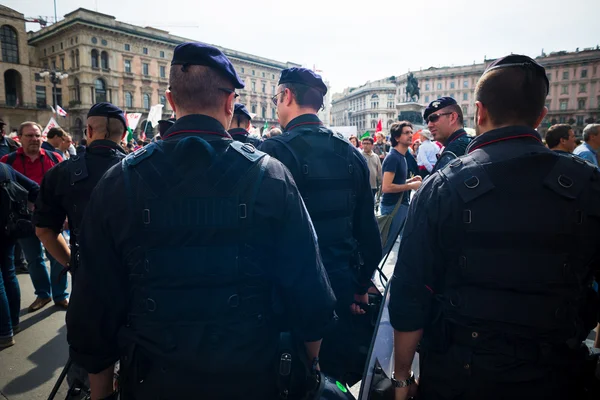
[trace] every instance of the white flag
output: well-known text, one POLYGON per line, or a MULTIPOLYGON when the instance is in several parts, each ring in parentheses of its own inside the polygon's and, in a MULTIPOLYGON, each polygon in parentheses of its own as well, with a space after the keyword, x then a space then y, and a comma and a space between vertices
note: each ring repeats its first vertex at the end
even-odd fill
POLYGON ((52 117, 44 129, 42 133, 42 138, 45 142, 47 140, 47 136, 48 132, 51 128, 57 127, 59 126, 56 120, 52 117))
POLYGON ((66 117, 68 115, 66 111, 61 107, 58 104, 57 106, 57 111, 58 115, 63 116, 61 117, 66 117))
POLYGON ((50 107, 52 111, 53 114, 56 114, 56 110, 54 109, 52 105, 50 105, 50 107))
POLYGON ((142 114, 140 113, 127 113, 126 116, 128 126, 132 131, 135 130, 141 118, 142 114))
POLYGON ((165 107, 161 104, 158 104, 151 107, 148 117, 148 122, 150 122, 153 128, 157 126, 158 125, 158 121, 162 119, 162 108, 165 107))

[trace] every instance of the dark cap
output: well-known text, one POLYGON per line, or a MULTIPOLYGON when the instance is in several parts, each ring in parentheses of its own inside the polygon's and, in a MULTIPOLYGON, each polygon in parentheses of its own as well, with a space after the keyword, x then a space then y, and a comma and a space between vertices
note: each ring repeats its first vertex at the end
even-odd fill
POLYGON ((244 115, 251 120, 252 118, 249 111, 247 109, 244 105, 240 103, 236 103, 234 107, 234 114, 244 115))
POLYGON ((89 111, 87 117, 99 116, 103 117, 119 119, 123 124, 125 129, 128 127, 124 114, 122 110, 116 106, 110 103, 106 102, 97 103, 92 106, 89 111))
POLYGON ((451 105, 455 105, 457 104, 456 100, 451 97, 442 97, 433 101, 428 105, 424 111, 423 118, 427 121, 428 116, 435 112, 440 110, 451 105))
POLYGON ((160 120, 158 121, 159 127, 159 133, 161 136, 165 134, 165 132, 173 126, 175 122, 175 118, 170 118, 166 120, 160 120))
POLYGON ((514 67, 523 68, 528 70, 543 78, 546 84, 547 95, 549 91, 549 81, 544 67, 528 56, 514 54, 507 56, 498 59, 493 62, 487 67, 482 76, 491 71, 502 68, 514 67))
POLYGON ((297 68, 293 67, 295 68, 284 69, 281 73, 280 79, 278 84, 291 83, 296 83, 303 84, 316 89, 320 91, 324 96, 327 92, 327 87, 324 83, 321 76, 315 73, 311 70, 304 68, 297 68))
POLYGON ((185 71, 185 67, 191 65, 200 65, 214 68, 226 76, 229 81, 233 84, 234 88, 241 89, 245 87, 244 83, 239 77, 230 61, 219 49, 202 43, 192 42, 188 42, 179 45, 175 48, 171 65, 182 65, 182 70, 185 71))

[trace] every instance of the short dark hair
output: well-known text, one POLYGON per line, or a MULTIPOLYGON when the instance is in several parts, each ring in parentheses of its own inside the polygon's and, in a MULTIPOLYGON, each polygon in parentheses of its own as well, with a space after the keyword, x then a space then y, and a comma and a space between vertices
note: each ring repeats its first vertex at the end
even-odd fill
POLYGON ((252 120, 245 115, 240 113, 236 113, 238 114, 234 114, 233 119, 237 124, 239 126, 245 126, 252 120))
POLYGON ((398 143, 396 139, 398 137, 400 137, 403 132, 404 127, 408 127, 413 128, 413 124, 407 121, 399 121, 401 122, 396 122, 391 125, 390 128, 390 138, 392 147, 395 147, 398 143))
POLYGON ((323 101, 324 97, 322 92, 317 89, 310 86, 298 83, 286 83, 281 86, 290 90, 294 96, 297 104, 304 107, 310 107, 318 111, 323 105, 323 101))
POLYGON ((372 137, 364 137, 366 138, 362 138, 361 141, 361 142, 366 140, 367 141, 371 143, 372 144, 374 144, 374 141, 372 137))
POLYGON ((66 133, 62 128, 58 127, 54 127, 50 129, 47 134, 47 138, 52 139, 50 138, 58 137, 62 138, 66 133))
POLYGON ((464 118, 462 108, 457 104, 453 104, 451 105, 446 107, 446 109, 452 112, 456 112, 458 117, 458 121, 461 126, 464 126, 464 118))
POLYGON ((197 65, 190 65, 185 68, 184 72, 180 66, 174 66, 170 69, 169 86, 174 101, 178 106, 185 110, 211 110, 216 108, 220 105, 217 99, 221 99, 224 104, 227 92, 220 89, 227 89, 234 90, 230 81, 221 73, 213 68, 197 65))
POLYGON ((550 149, 557 147, 560 143, 560 139, 569 140, 569 133, 572 129, 571 125, 565 124, 557 124, 550 127, 547 132, 545 137, 546 143, 550 149))
POLYGON ((547 86, 544 78, 527 68, 514 67, 496 69, 484 74, 477 83, 475 91, 475 99, 483 104, 488 111, 491 123, 495 125, 505 124, 524 125, 534 127, 544 108, 547 94, 547 86))

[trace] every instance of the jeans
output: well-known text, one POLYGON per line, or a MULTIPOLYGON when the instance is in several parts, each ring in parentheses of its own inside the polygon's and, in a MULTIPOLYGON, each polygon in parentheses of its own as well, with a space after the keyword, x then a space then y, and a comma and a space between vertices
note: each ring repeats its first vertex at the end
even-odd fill
POLYGON ((1 272, 0 277, 0 338, 9 337, 13 335, 13 326, 18 325, 19 321, 21 296, 19 284, 15 273, 14 260, 14 242, 3 237, 0 240, 0 268, 1 272))
POLYGON ((63 266, 58 262, 47 252, 47 256, 50 262, 50 274, 49 274, 43 258, 43 247, 37 236, 33 235, 19 240, 29 266, 29 272, 35 291, 36 296, 46 299, 52 297, 55 302, 63 300, 68 297, 67 288, 67 278, 66 274, 62 274, 63 266))
MULTIPOLYGON (((383 248, 383 257, 390 251, 394 244, 397 236, 401 236, 401 229, 403 228, 404 224, 408 211, 409 206, 405 204, 401 204, 396 214, 393 219, 389 232, 388 237, 383 248)), ((391 206, 380 204, 381 215, 388 215, 392 213, 396 205, 391 205, 391 206)))

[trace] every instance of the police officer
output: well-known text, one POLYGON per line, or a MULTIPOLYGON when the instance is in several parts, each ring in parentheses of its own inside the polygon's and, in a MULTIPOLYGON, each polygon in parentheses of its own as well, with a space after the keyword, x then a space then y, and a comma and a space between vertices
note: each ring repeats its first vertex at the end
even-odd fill
POLYGON ((432 172, 434 172, 444 167, 455 158, 462 156, 466 153, 466 149, 471 140, 464 129, 464 123, 462 109, 452 97, 441 97, 428 105, 424 112, 423 117, 434 139, 445 146, 436 163, 432 172))
MULTIPOLYGON (((73 273, 73 287, 76 283, 76 272, 78 261, 79 234, 82 226, 83 215, 93 190, 100 179, 107 170, 126 156, 119 144, 126 132, 126 124, 123 111, 111 104, 105 102, 93 105, 88 112, 87 121, 87 147, 86 151, 72 157, 47 172, 41 184, 40 193, 37 199, 34 220, 36 227, 36 234, 47 250, 55 259, 73 273), (67 218, 70 232, 70 249, 61 233, 66 218, 67 218)), ((67 377, 70 386, 87 384, 87 375, 75 362, 69 370, 67 377)))
POLYGON ((231 125, 228 132, 232 136, 233 140, 239 141, 245 143, 250 143, 256 147, 258 147, 261 143, 260 139, 249 137, 248 129, 251 127, 251 115, 247 109, 243 104, 236 103, 234 109, 234 115, 232 119, 231 125))
POLYGON ((468 155, 452 162, 425 182, 411 206, 390 290, 390 321, 395 330, 395 372, 396 400, 405 399, 415 384, 410 369, 416 346, 421 339, 419 399, 582 399, 583 364, 588 350, 581 344, 598 320, 599 300, 594 278, 599 273, 600 199, 600 171, 576 157, 560 155, 546 148, 535 129, 546 115, 545 101, 549 87, 545 69, 530 57, 511 55, 492 62, 480 78, 475 91, 477 136, 467 148, 468 155))
POLYGON ((104 102, 93 105, 88 112, 87 121, 87 150, 81 155, 72 157, 66 162, 60 164, 46 173, 41 185, 40 194, 37 199, 34 217, 37 235, 51 255, 64 266, 76 268, 78 239, 84 212, 93 190, 102 176, 109 168, 118 163, 125 157, 125 153, 119 144, 126 132, 126 124, 124 115, 122 110, 112 104, 104 102), (61 233, 65 219, 68 218, 70 233, 70 250, 61 233))
POLYGON ((234 141, 225 129, 233 117, 236 90, 245 87, 227 57, 219 49, 200 43, 184 43, 175 48, 170 73, 170 89, 165 93, 178 119, 162 138, 129 155, 120 165, 110 169, 99 183, 90 202, 81 233, 81 263, 67 316, 68 336, 72 358, 90 372, 92 399, 112 396, 113 364, 120 359, 121 397, 131 399, 201 398, 220 399, 269 399, 276 396, 276 357, 281 320, 305 346, 308 360, 316 361, 324 329, 332 321, 335 299, 318 253, 314 230, 293 179, 282 164, 249 145, 234 141), (264 242, 265 237, 276 238, 275 244, 264 242))
MULTIPOLYGON (((320 76, 310 70, 302 68, 290 68, 282 71, 276 94, 273 98, 284 133, 263 142, 260 149, 275 157, 286 165, 297 183, 318 235, 319 248, 338 302, 335 310, 340 320, 335 329, 325 338, 321 355, 321 364, 325 372, 345 382, 353 382, 349 375, 357 373, 361 377, 364 367, 365 357, 357 357, 356 349, 362 344, 357 335, 352 314, 363 314, 365 309, 353 303, 368 304, 367 292, 371 284, 371 278, 381 258, 381 240, 373 212, 374 202, 370 187, 368 167, 360 152, 340 135, 326 128, 316 115, 322 105, 327 89, 320 76)), ((362 341, 368 348, 371 337, 370 332, 362 341)))
POLYGON ((167 130, 171 128, 175 122, 175 118, 170 118, 166 120, 160 120, 158 121, 159 127, 159 131, 158 138, 157 140, 162 138, 162 137, 167 131, 167 130))

